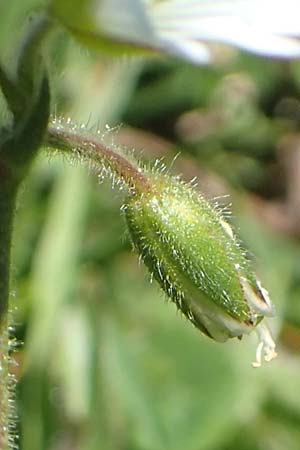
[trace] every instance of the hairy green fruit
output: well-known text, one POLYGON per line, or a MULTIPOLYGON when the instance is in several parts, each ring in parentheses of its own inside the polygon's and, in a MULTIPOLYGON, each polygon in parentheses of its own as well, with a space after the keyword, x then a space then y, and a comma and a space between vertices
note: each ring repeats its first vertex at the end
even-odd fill
POLYGON ((151 171, 140 165, 130 156, 113 145, 109 146, 87 134, 77 135, 75 129, 65 130, 60 122, 49 129, 47 143, 52 148, 59 148, 67 153, 76 151, 76 155, 92 161, 101 167, 123 186, 127 186, 129 194, 124 209, 133 244, 153 276, 158 282, 166 293, 189 320, 206 335, 220 343, 234 337, 240 338, 255 329, 259 336, 260 342, 257 349, 255 367, 260 366, 263 355, 267 362, 276 356, 275 345, 267 326, 262 323, 264 316, 273 316, 273 308, 267 292, 256 277, 253 269, 231 227, 224 219, 218 208, 207 201, 191 186, 181 181, 179 177, 172 177, 156 169, 151 171))
POLYGON ((241 338, 243 334, 247 334, 256 328, 260 336, 260 342, 257 352, 257 359, 253 366, 260 366, 262 354, 267 361, 276 356, 274 343, 266 326, 261 323, 264 316, 273 315, 273 308, 267 292, 256 277, 250 263, 233 232, 231 227, 223 218, 220 211, 201 196, 197 191, 177 178, 159 174, 149 174, 152 189, 145 192, 137 192, 128 198, 124 208, 131 237, 135 247, 150 271, 166 293, 189 320, 206 335, 220 343, 234 337, 241 338))

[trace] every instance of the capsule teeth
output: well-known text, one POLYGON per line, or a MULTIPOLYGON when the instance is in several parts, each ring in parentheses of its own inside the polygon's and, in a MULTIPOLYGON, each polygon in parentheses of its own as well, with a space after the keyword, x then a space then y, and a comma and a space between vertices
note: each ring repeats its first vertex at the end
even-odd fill
POLYGON ((239 280, 246 300, 250 308, 251 308, 258 313, 271 317, 274 316, 274 307, 271 302, 269 296, 268 291, 264 288, 262 286, 259 280, 256 281, 256 286, 251 285, 247 279, 239 274, 239 280))
POLYGON ((258 335, 259 339, 259 343, 257 347, 256 354, 256 360, 252 363, 252 367, 257 368, 261 366, 263 360, 269 362, 277 357, 276 346, 274 341, 268 328, 266 324, 261 324, 257 327, 256 331, 258 335))
POLYGON ((257 286, 260 297, 264 302, 266 306, 264 313, 269 316, 274 316, 275 314, 275 308, 273 304, 271 302, 268 291, 264 288, 259 280, 257 280, 257 286))

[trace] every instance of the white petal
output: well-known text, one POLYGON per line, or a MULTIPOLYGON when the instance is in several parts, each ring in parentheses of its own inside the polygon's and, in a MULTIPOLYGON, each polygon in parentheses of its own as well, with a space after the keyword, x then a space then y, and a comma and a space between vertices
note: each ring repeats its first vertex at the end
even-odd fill
POLYGON ((267 31, 277 34, 292 36, 300 36, 300 23, 299 19, 300 9, 300 4, 299 0, 284 0, 279 1, 269 0, 255 0, 251 2, 247 2, 247 13, 245 19, 254 23, 267 31))
POLYGON ((158 3, 152 3, 152 9, 157 11, 160 16, 169 16, 171 11, 183 17, 192 16, 210 17, 217 16, 232 16, 240 18, 242 21, 254 24, 274 33, 285 34, 292 36, 300 36, 300 24, 299 20, 300 6, 299 0, 204 0, 168 0, 158 3))
POLYGON ((158 36, 163 37, 167 33, 172 33, 177 36, 177 43, 180 39, 192 41, 199 40, 220 42, 238 47, 246 50, 265 55, 290 58, 300 57, 300 42, 291 36, 300 36, 300 23, 298 19, 300 11, 300 2, 295 0, 287 0, 283 3, 269 0, 216 0, 212 1, 202 0, 171 0, 154 4, 149 10, 152 22, 158 36))
POLYGON ((197 64, 208 64, 211 60, 211 56, 210 52, 208 48, 204 43, 194 40, 192 40, 187 37, 176 34, 178 33, 167 32, 161 34, 160 39, 160 45, 161 49, 166 49, 169 53, 189 60, 197 64))
POLYGON ((130 42, 142 45, 152 46, 157 44, 153 30, 143 4, 140 0, 96 0, 94 8, 95 17, 99 24, 101 30, 106 34, 114 38, 130 43, 130 42))

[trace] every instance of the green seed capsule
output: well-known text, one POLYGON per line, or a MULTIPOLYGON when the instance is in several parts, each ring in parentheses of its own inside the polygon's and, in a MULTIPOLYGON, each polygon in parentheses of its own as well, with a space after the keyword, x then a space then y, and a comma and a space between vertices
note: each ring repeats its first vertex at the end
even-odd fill
POLYGON ((152 189, 145 192, 138 192, 128 198, 124 208, 127 222, 133 243, 149 270, 167 294, 188 319, 207 336, 219 342, 224 342, 229 338, 240 337, 256 329, 260 337, 255 367, 259 366, 263 355, 266 360, 270 360, 276 356, 274 343, 267 327, 261 323, 264 316, 273 316, 273 308, 267 292, 256 278, 251 265, 229 225, 224 219, 219 211, 190 186, 184 183, 180 179, 160 174, 149 174, 152 189))

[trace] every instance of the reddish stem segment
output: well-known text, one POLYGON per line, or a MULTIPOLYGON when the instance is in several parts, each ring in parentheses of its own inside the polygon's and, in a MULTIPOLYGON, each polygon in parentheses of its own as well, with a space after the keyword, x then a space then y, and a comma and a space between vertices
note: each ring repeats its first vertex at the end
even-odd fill
POLYGON ((111 171, 124 181, 130 189, 136 192, 146 192, 152 189, 147 176, 145 175, 140 167, 126 155, 121 154, 115 149, 106 145, 98 140, 94 137, 86 134, 81 134, 76 130, 71 130, 65 129, 61 126, 50 126, 48 130, 47 141, 48 146, 74 155, 78 154, 82 157, 93 162, 107 165, 111 171))

